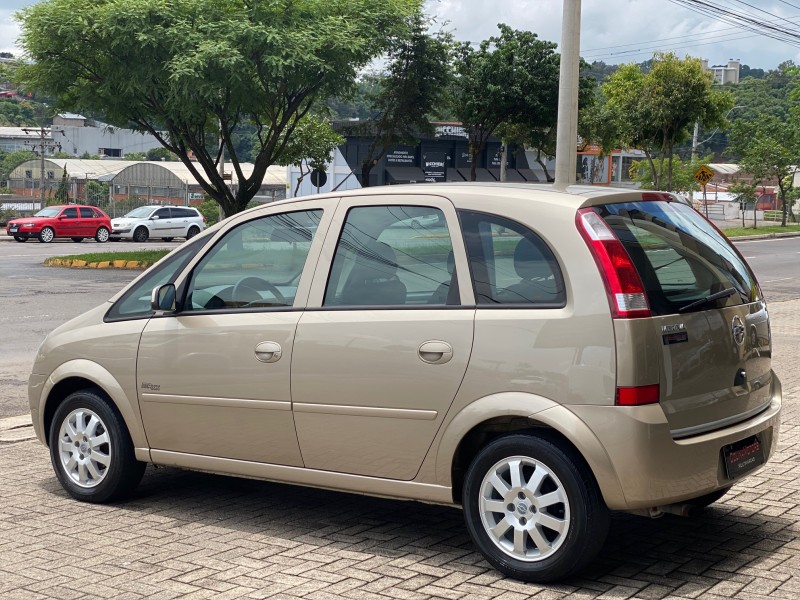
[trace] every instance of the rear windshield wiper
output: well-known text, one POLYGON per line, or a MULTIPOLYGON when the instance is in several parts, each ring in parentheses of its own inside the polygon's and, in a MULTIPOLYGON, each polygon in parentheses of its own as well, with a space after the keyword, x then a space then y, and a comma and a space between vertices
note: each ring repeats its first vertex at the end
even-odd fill
POLYGON ((730 287, 690 303, 678 309, 679 313, 687 311, 699 306, 701 306, 715 301, 719 299, 725 298, 737 293, 737 289, 730 287))

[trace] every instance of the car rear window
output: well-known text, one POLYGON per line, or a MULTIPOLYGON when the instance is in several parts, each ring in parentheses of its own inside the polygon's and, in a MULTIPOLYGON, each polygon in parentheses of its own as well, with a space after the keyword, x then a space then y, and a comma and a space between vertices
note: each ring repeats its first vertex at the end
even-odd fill
POLYGON ((657 201, 644 201, 612 204, 597 207, 601 216, 618 237, 630 256, 643 282, 652 314, 661 315, 737 305, 758 300, 759 290, 755 277, 742 257, 729 241, 691 207, 677 202, 657 201))

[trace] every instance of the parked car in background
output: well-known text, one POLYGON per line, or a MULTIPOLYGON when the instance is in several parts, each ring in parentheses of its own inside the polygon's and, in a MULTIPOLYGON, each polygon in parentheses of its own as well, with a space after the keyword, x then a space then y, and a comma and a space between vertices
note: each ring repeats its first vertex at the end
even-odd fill
POLYGON ((131 211, 122 217, 113 219, 111 223, 112 227, 111 236, 112 240, 121 239, 130 239, 137 242, 144 242, 151 238, 159 238, 165 241, 170 241, 177 237, 190 239, 205 229, 205 219, 197 209, 192 207, 160 206, 142 206, 131 211))
POLYGON ((98 242, 103 243, 108 241, 111 229, 111 219, 98 207, 75 205, 46 206, 31 217, 13 219, 7 223, 6 232, 18 242, 25 242, 29 239, 35 238, 44 243, 52 242, 56 238, 70 238, 77 243, 87 238, 93 238, 98 242))
MULTIPOLYGON (((565 193, 544 185, 471 183, 370 188, 274 203, 232 216, 173 251, 108 302, 53 331, 41 345, 28 383, 32 419, 39 439, 49 446, 53 467, 62 486, 79 501, 104 502, 130 494, 150 463, 399 498, 463 506, 466 528, 478 549, 498 570, 522 580, 547 581, 570 576, 591 561, 603 547, 613 510, 653 517, 691 512, 718 500, 736 483, 760 470, 777 447, 782 395, 780 382, 772 369, 769 315, 757 281, 743 257, 717 229, 693 209, 669 193, 576 187, 565 193)), ((308 504, 322 521, 326 510, 308 491, 308 504)))

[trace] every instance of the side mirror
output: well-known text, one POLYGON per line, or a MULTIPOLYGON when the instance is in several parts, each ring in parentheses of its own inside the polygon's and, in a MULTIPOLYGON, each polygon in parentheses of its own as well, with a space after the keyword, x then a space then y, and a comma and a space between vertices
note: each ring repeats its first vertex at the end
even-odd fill
POLYGON ((156 215, 152 216, 151 216, 149 220, 158 220, 160 217, 156 215))
POLYGON ((174 284, 166 284, 152 289, 151 300, 151 309, 156 312, 171 312, 176 310, 176 289, 174 284))

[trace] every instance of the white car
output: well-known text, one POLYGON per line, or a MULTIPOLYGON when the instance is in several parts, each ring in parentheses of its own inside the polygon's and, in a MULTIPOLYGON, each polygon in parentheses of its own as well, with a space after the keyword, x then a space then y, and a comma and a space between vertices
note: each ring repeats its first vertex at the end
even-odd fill
POLYGON ((111 221, 112 228, 111 239, 131 239, 137 242, 144 242, 151 238, 159 238, 165 241, 170 241, 176 237, 192 238, 205 228, 205 219, 196 208, 188 207, 162 206, 145 206, 134 209, 121 218, 116 218, 111 221))

